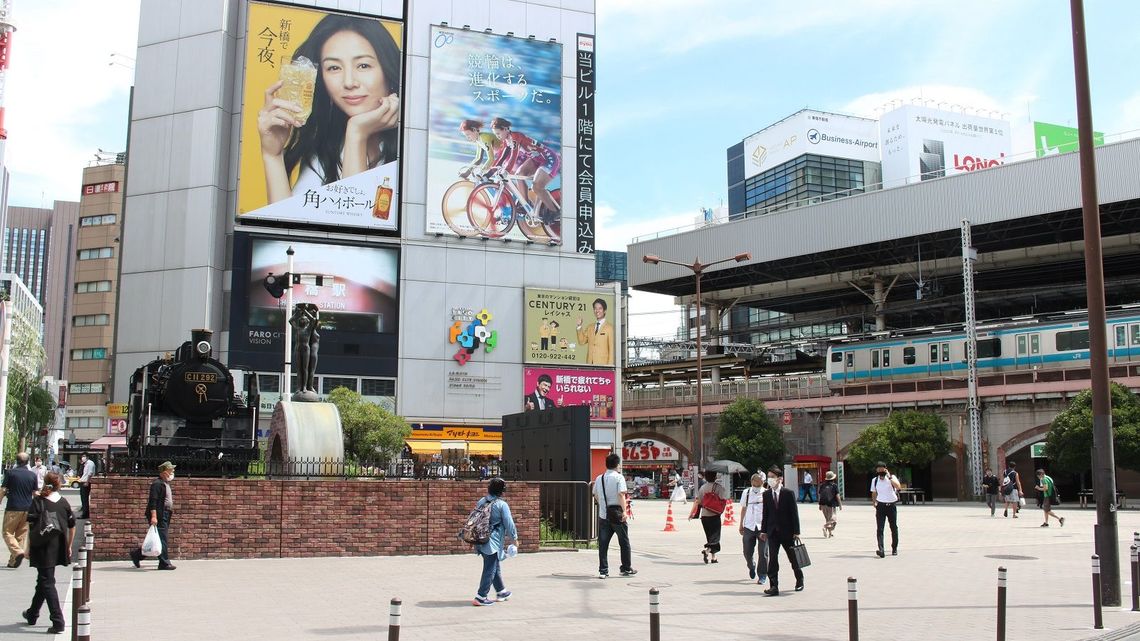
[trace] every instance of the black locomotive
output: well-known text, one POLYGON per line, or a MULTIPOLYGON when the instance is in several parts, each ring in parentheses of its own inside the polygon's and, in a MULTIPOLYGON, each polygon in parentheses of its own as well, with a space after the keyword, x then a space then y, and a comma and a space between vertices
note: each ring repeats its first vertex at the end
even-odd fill
POLYGON ((255 373, 237 369, 232 370, 212 356, 209 330, 192 330, 190 341, 184 342, 177 351, 137 369, 131 377, 130 388, 128 451, 144 470, 150 463, 172 460, 178 464, 180 472, 199 474, 226 474, 242 472, 259 454, 256 432, 259 400, 257 377, 255 373))

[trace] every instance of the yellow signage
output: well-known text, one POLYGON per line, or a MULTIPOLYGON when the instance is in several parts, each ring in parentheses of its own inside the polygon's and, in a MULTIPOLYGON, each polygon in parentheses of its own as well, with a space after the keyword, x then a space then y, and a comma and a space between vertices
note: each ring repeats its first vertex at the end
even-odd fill
POLYGON ((112 419, 117 418, 126 418, 128 415, 128 403, 109 403, 107 406, 107 416, 112 419))
POLYGON ((465 427, 457 426, 453 427, 447 426, 442 427, 432 426, 433 429, 414 429, 408 440, 455 440, 478 441, 494 441, 498 442, 502 440, 501 432, 486 431, 480 427, 465 427))

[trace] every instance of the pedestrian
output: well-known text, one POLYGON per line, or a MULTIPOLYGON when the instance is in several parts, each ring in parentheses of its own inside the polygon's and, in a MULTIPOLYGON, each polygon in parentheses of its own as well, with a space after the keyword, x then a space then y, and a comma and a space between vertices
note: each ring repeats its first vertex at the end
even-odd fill
POLYGON ((1047 475, 1043 469, 1037 469, 1036 474, 1038 481, 1037 486, 1034 488, 1041 493, 1042 501, 1042 507, 1044 514, 1044 521, 1041 527, 1049 527, 1049 517, 1058 519, 1060 526, 1064 526, 1065 519, 1054 514, 1051 507, 1057 503, 1057 495, 1055 485, 1053 479, 1047 475))
POLYGON ((42 606, 46 601, 52 626, 48 632, 61 635, 65 629, 65 622, 56 587, 55 571, 57 566, 67 567, 70 563, 70 552, 74 541, 76 520, 70 504, 61 496, 62 480, 57 473, 49 473, 45 475, 43 491, 34 500, 28 513, 28 519, 37 530, 32 537, 33 542, 29 550, 29 565, 37 569, 36 588, 30 607, 21 614, 28 625, 35 626, 42 606), (68 530, 65 537, 63 530, 64 526, 68 530))
POLYGON ((11 555, 6 567, 16 568, 21 565, 26 555, 28 531, 28 512, 33 502, 33 498, 37 490, 37 476, 28 466, 29 456, 26 452, 17 453, 15 465, 7 472, 0 488, 0 499, 7 495, 7 500, 3 522, 3 537, 11 555))
POLYGON ((985 491, 986 503, 990 510, 991 517, 995 517, 997 500, 1000 481, 990 468, 986 468, 982 482, 985 491))
POLYGON ((670 505, 674 501, 680 501, 684 504, 687 504, 687 497, 683 482, 681 477, 677 470, 674 470, 671 478, 670 485, 672 488, 669 501, 670 505))
POLYGON ((44 477, 48 470, 43 464, 42 457, 37 455, 34 460, 34 464, 31 469, 36 474, 37 480, 37 490, 42 489, 44 482, 44 477))
POLYGON ((699 517, 706 537, 706 543, 703 547, 701 552, 704 563, 717 563, 716 554, 720 551, 721 525, 721 516, 731 497, 727 489, 717 482, 717 472, 706 470, 703 475, 706 482, 694 495, 694 507, 690 515, 689 520, 699 517))
POLYGON ((502 478, 495 477, 488 482, 487 495, 481 498, 477 504, 477 509, 490 503, 490 530, 487 542, 477 545, 475 549, 482 557, 483 565, 480 581, 476 595, 472 602, 473 606, 487 606, 506 601, 512 596, 512 592, 506 589, 501 574, 501 561, 507 556, 510 545, 518 546, 517 530, 507 501, 502 498, 506 490, 506 483, 502 478), (496 592, 496 599, 490 600, 489 593, 492 585, 496 592))
POLYGON ((808 502, 816 502, 815 494, 814 479, 810 471, 805 471, 803 475, 800 487, 799 498, 800 502, 808 502))
POLYGON ((779 551, 783 548, 793 569, 796 580, 795 591, 802 591, 804 587, 804 574, 797 561, 793 549, 793 543, 799 543, 800 527, 795 493, 783 485, 784 478, 782 469, 774 465, 768 472, 768 482, 769 490, 764 494, 761 539, 768 547, 769 562, 767 571, 770 587, 763 592, 767 596, 779 596, 779 551))
POLYGON ((1013 508, 1013 518, 1018 518, 1024 493, 1019 474, 1016 469, 1016 462, 1008 461, 1006 470, 1003 474, 1001 491, 1004 504, 1003 517, 1008 517, 1011 504, 1013 508))
POLYGON ((892 544, 892 555, 897 556, 898 550, 897 506, 901 485, 897 477, 891 474, 887 466, 883 461, 876 464, 877 472, 877 477, 872 480, 870 491, 873 505, 876 511, 877 556, 885 559, 884 536, 884 524, 889 521, 892 544))
POLYGON ((593 485, 593 494, 598 507, 598 520, 599 579, 606 579, 608 575, 608 548, 611 540, 615 534, 619 542, 621 564, 619 569, 622 576, 632 576, 638 573, 632 566, 632 554, 628 531, 628 508, 627 485, 624 477, 617 469, 621 461, 620 456, 612 452, 606 458, 606 471, 595 479, 593 485))
MULTIPOLYGON (((157 527, 162 549, 158 559, 158 570, 175 570, 176 566, 171 563, 169 557, 169 532, 170 522, 174 509, 173 493, 170 485, 175 477, 175 465, 167 460, 158 467, 159 475, 151 484, 149 491, 146 509, 146 518, 149 524, 157 527)), ((143 556, 141 548, 134 548, 130 553, 131 560, 135 567, 139 569, 143 556)))
POLYGON ((95 464, 88 454, 84 453, 81 457, 81 474, 79 479, 81 507, 79 519, 90 519, 89 511, 90 481, 95 473, 95 464))
POLYGON ((818 502, 825 521, 823 528, 824 539, 833 537, 835 528, 837 524, 836 512, 842 509, 842 504, 836 479, 837 475, 832 471, 828 471, 825 475, 825 480, 819 490, 818 502))
POLYGON ((765 484, 766 476, 756 472, 750 479, 751 486, 742 491, 740 501, 740 519, 739 532, 742 536, 744 556, 746 560, 750 579, 756 579, 758 584, 765 584, 767 577, 768 555, 767 544, 759 540, 763 522, 763 498, 766 491, 765 484))

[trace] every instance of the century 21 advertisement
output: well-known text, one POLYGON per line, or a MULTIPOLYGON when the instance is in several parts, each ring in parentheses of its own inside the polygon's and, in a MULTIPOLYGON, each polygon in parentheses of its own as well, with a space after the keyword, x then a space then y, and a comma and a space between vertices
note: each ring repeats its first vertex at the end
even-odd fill
POLYGON ((562 137, 562 44, 434 26, 430 35, 430 83, 428 137, 426 230, 430 233, 497 239, 513 239, 551 245, 561 245, 562 137))
POLYGON ((615 322, 614 294, 592 292, 537 289, 527 289, 525 293, 525 340, 524 351, 526 363, 571 365, 614 366, 616 330, 615 322))
POLYGON ((251 2, 248 11, 238 193, 238 218, 383 230, 398 230, 399 144, 401 104, 403 24, 395 21, 251 2))

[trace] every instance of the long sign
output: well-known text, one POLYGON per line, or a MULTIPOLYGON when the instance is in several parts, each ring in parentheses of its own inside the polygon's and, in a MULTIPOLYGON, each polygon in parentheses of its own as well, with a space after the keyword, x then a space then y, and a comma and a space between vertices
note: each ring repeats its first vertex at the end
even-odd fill
POLYGON ((426 425, 413 425, 413 431, 407 440, 455 440, 500 442, 502 438, 502 432, 482 427, 426 425))
POLYGON ((595 72, 594 49, 594 35, 578 33, 577 38, 577 81, 578 85, 576 130, 577 138, 577 253, 593 254, 595 250, 595 228, 594 113, 595 72))
POLYGON ((673 462, 679 459, 678 453, 672 446, 653 440, 637 440, 633 441, 624 441, 622 457, 624 461, 637 462, 673 462))

